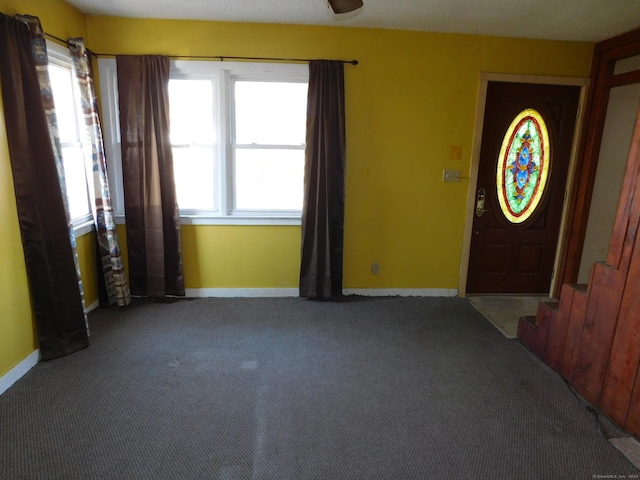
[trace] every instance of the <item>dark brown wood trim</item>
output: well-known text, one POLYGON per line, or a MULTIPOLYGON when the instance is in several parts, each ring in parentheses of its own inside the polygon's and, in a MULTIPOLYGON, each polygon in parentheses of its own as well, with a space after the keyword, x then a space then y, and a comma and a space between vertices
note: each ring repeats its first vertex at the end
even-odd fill
POLYGON ((584 110, 583 130, 579 143, 576 168, 574 174, 568 210, 571 214, 566 222, 554 291, 552 295, 557 298, 564 283, 576 283, 580 266, 597 166, 610 90, 614 86, 636 83, 640 80, 639 72, 631 72, 627 74, 613 75, 615 61, 640 54, 640 29, 604 41, 595 45, 591 71, 591 80, 584 110))
POLYGON ((638 71, 633 71, 622 74, 614 75, 610 76, 605 79, 605 87, 610 88, 632 84, 640 82, 640 70, 636 70, 638 71))
POLYGON ((640 29, 636 29, 630 31, 602 41, 597 43, 595 47, 596 51, 602 51, 602 52, 615 50, 615 49, 628 44, 634 44, 640 42, 640 29))

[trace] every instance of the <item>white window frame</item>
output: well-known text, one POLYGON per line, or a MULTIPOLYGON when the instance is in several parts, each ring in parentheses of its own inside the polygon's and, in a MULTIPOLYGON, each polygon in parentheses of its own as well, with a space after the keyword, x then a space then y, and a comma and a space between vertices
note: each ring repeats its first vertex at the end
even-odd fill
MULTIPOLYGON (((170 77, 185 79, 213 79, 217 95, 215 111, 220 117, 215 119, 219 129, 218 153, 215 173, 217 196, 214 202, 218 209, 212 211, 180 209, 181 224, 226 225, 301 225, 301 210, 290 211, 274 210, 257 211, 235 210, 233 206, 234 163, 231 137, 232 121, 232 80, 239 80, 293 82, 308 83, 308 66, 304 64, 295 64, 175 60, 170 61, 170 77)), ((115 58, 100 58, 98 63, 101 89, 103 122, 109 179, 116 222, 124 225, 124 197, 119 124, 117 77, 117 67, 115 58)))
MULTIPOLYGON (((94 207, 95 203, 90 174, 92 172, 91 155, 91 149, 87 142, 84 119, 79 108, 81 102, 79 88, 73 80, 74 73, 73 62, 68 48, 46 40, 48 63, 71 71, 76 115, 76 130, 84 160, 85 172, 85 187, 87 195, 87 200, 89 208, 89 213, 71 220, 75 235, 80 236, 89 232, 95 230, 94 213, 94 207)), ((67 182, 67 189, 70 187, 67 182)))

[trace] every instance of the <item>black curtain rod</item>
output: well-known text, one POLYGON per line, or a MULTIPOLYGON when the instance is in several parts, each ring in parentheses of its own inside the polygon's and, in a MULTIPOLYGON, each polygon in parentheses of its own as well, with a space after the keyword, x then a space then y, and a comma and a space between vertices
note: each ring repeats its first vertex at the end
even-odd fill
MULTIPOLYGON (((300 62, 307 63, 313 60, 311 59, 288 58, 268 57, 257 57, 235 56, 169 56, 169 58, 176 59, 196 59, 205 60, 203 59, 224 61, 225 60, 244 60, 267 61, 296 62, 300 62)), ((87 51, 92 55, 98 57, 114 57, 118 54, 104 53, 97 53, 92 51, 87 48, 87 51)), ((65 45, 68 45, 68 41, 47 33, 44 33, 44 35, 65 45)), ((346 64, 358 65, 358 60, 336 60, 346 64)))

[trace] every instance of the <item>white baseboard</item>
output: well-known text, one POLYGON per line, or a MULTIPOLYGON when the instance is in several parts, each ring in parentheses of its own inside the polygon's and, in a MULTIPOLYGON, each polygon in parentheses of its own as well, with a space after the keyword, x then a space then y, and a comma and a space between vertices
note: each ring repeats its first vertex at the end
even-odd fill
POLYGON ((99 300, 96 300, 90 305, 86 307, 85 308, 87 314, 99 307, 99 300))
MULTIPOLYGON (((187 288, 185 293, 187 297, 295 297, 299 296, 299 288, 209 288, 191 289, 187 288)), ((457 289, 377 289, 373 288, 355 289, 344 288, 343 291, 344 295, 377 296, 425 297, 453 297, 458 295, 457 289)))
POLYGON ((198 288, 192 289, 188 288, 184 290, 187 297, 295 297, 299 295, 299 291, 298 288, 198 288))
POLYGON ((39 350, 35 350, 30 354, 16 366, 2 377, 0 379, 0 395, 6 391, 32 368, 38 363, 40 354, 39 350))
POLYGON ((458 293, 457 289, 432 288, 416 289, 385 289, 369 288, 353 289, 346 288, 342 291, 346 295, 374 296, 378 297, 387 296, 416 297, 455 297, 458 293))

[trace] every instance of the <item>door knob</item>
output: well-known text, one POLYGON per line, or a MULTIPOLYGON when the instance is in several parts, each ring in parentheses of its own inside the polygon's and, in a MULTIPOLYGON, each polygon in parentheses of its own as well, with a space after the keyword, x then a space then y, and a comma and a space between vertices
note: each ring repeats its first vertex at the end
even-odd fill
POLYGON ((476 203, 476 210, 475 212, 477 217, 481 217, 484 213, 490 210, 491 209, 484 209, 486 194, 486 192, 484 188, 479 188, 477 192, 476 203))

